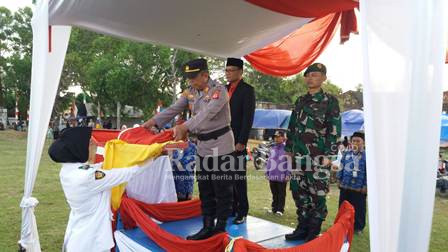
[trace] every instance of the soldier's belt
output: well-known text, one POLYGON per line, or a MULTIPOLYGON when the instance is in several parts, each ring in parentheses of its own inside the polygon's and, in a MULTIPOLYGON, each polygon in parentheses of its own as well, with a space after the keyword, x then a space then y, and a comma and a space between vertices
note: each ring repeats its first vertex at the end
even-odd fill
POLYGON ((198 134, 197 138, 201 141, 207 141, 212 139, 216 139, 221 136, 228 132, 231 129, 230 126, 226 126, 226 127, 220 129, 204 134, 198 134))

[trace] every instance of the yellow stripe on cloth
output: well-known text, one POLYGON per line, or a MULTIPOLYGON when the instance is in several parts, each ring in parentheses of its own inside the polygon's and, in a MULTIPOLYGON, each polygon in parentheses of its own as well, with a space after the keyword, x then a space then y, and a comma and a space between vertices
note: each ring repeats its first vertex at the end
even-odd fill
MULTIPOLYGON (((105 152, 103 165, 102 169, 109 170, 113 168, 126 168, 143 163, 145 161, 159 156, 162 152, 164 146, 170 142, 159 144, 157 143, 149 145, 129 144, 121 140, 114 139, 107 142, 105 146, 105 152)), ((127 183, 123 183, 111 189, 111 203, 113 210, 117 210, 121 203, 121 199, 127 183)))

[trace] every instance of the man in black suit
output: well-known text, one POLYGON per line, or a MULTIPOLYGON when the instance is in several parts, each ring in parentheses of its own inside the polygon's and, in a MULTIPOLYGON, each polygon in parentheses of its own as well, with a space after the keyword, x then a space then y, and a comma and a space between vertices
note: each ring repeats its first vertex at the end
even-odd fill
POLYGON ((226 78, 228 82, 227 88, 230 99, 231 121, 231 127, 234 135, 235 143, 235 152, 237 159, 237 171, 234 186, 234 200, 233 211, 236 216, 233 222, 235 224, 241 224, 245 222, 249 207, 247 192, 246 167, 246 156, 247 154, 246 147, 254 117, 255 107, 255 95, 254 88, 242 80, 243 70, 243 62, 241 59, 229 58, 227 60, 225 71, 226 78))

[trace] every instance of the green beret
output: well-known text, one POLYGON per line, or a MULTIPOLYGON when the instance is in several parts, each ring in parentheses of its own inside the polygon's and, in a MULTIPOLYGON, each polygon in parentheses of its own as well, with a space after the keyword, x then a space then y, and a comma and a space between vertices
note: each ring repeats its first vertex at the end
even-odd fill
POLYGON ((321 63, 314 63, 308 67, 304 73, 304 75, 305 77, 308 73, 313 72, 320 72, 324 74, 325 76, 326 74, 326 69, 325 65, 324 65, 321 63))

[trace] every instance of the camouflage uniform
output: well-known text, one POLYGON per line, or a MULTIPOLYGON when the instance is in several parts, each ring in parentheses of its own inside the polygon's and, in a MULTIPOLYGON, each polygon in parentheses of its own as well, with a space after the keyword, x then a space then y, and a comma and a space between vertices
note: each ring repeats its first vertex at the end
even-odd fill
POLYGON ((304 222, 311 218, 324 221, 327 215, 326 199, 326 195, 329 191, 329 181, 330 167, 326 167, 322 166, 323 155, 329 158, 337 153, 337 140, 340 136, 341 128, 340 113, 338 101, 335 97, 321 90, 313 95, 307 94, 298 98, 295 104, 295 109, 293 110, 289 124, 288 138, 285 150, 294 154, 295 160, 292 167, 296 169, 290 186, 297 209, 297 213, 299 222, 304 222))

